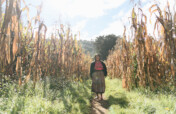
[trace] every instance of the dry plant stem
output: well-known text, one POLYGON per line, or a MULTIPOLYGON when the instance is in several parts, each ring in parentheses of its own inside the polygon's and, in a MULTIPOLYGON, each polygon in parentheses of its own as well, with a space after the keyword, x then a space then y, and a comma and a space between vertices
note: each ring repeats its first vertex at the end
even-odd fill
POLYGON ((176 67, 175 69, 176 61, 176 41, 174 37, 176 32, 176 13, 174 13, 174 21, 173 19, 173 15, 170 11, 169 3, 166 8, 163 12, 157 4, 153 4, 149 10, 152 16, 152 14, 157 12, 156 18, 156 22, 154 26, 155 32, 157 28, 158 35, 156 39, 153 37, 148 35, 146 23, 147 23, 147 18, 143 12, 141 8, 138 8, 138 14, 136 14, 136 9, 133 8, 131 16, 131 29, 133 33, 130 37, 135 39, 128 41, 126 39, 126 30, 125 28, 123 37, 121 44, 116 44, 116 48, 115 51, 111 51, 106 62, 108 67, 108 70, 112 76, 112 78, 117 77, 117 78, 122 77, 122 83, 123 87, 129 89, 133 87, 141 86, 145 88, 146 87, 150 87, 151 90, 155 90, 159 87, 165 87, 169 84, 176 86, 175 82, 176 74, 175 75, 176 67), (120 76, 116 74, 123 74, 120 76))
POLYGON ((73 81, 82 81, 82 79, 89 76, 89 66, 91 62, 91 58, 89 55, 85 55, 82 50, 80 45, 78 43, 77 39, 71 34, 70 29, 65 27, 61 24, 56 33, 58 34, 53 35, 48 39, 46 39, 46 35, 47 29, 46 25, 40 21, 41 5, 37 8, 37 15, 31 19, 29 16, 29 7, 26 5, 25 0, 21 1, 22 0, 6 0, 5 2, 1 0, 0 5, 0 17, 1 21, 0 34, 0 76, 0 83, 3 83, 4 76, 9 76, 12 80, 12 76, 14 76, 14 79, 21 85, 28 82, 31 79, 34 83, 34 88, 36 82, 45 76, 52 76, 61 77, 65 79, 70 79, 73 81), (25 21, 21 19, 21 14, 25 11, 27 11, 27 22, 22 22, 25 21), (5 13, 1 10, 3 2, 5 5, 5 13), (25 5, 24 8, 19 7, 22 1, 25 5), (32 26, 33 24, 38 25, 37 29, 32 26), (27 26, 24 26, 23 23, 27 23, 27 26), (4 18, 2 18, 2 13, 4 13, 4 18))

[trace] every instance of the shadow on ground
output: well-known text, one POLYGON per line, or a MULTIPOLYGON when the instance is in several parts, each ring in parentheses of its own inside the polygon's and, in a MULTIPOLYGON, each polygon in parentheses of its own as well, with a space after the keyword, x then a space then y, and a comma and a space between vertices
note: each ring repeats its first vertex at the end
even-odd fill
POLYGON ((105 100, 100 101, 98 102, 102 105, 101 106, 107 109, 110 109, 108 108, 112 105, 118 105, 122 108, 127 108, 129 103, 129 102, 125 96, 119 97, 109 96, 109 98, 105 100))

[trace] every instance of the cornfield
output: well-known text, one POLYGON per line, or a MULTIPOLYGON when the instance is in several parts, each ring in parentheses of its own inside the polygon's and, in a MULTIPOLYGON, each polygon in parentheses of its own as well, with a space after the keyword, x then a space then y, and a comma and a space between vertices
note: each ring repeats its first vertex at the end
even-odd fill
POLYGON ((113 51, 111 51, 107 61, 108 70, 113 78, 122 78, 122 84, 124 88, 130 89, 134 87, 150 87, 151 90, 155 90, 156 88, 161 87, 161 88, 165 86, 170 85, 176 86, 176 72, 175 74, 176 68, 175 69, 176 61, 176 37, 175 39, 176 33, 176 12, 171 12, 169 2, 166 9, 162 10, 157 3, 153 5, 149 8, 150 14, 156 16, 156 21, 154 27, 154 33, 156 32, 159 34, 156 36, 152 36, 148 35, 147 26, 147 16, 143 12, 141 8, 133 8, 131 15, 131 30, 133 34, 129 37, 133 40, 128 41, 126 35, 126 28, 125 26, 123 38, 120 45, 116 43, 116 49, 113 51))
POLYGON ((78 45, 78 41, 75 36, 72 35, 70 28, 65 26, 61 24, 59 29, 56 30, 56 34, 52 34, 50 38, 46 38, 47 26, 40 20, 40 16, 42 5, 37 8, 37 15, 32 18, 29 15, 29 7, 26 5, 25 0, 1 0, 0 3, 0 63, 0 81, 1 87, 8 79, 17 80, 18 84, 21 85, 31 80, 35 83, 43 77, 48 76, 63 77, 67 79, 75 79, 80 80, 84 77, 88 76, 90 60, 91 60, 90 56, 86 55, 82 52, 82 48, 78 45), (27 19, 25 23, 21 16, 23 13, 27 14, 27 19), (23 3, 25 7, 21 8, 21 3, 23 3), (39 26, 36 28, 32 27, 34 26, 39 26), (6 9, 3 11, 2 9, 6 9))

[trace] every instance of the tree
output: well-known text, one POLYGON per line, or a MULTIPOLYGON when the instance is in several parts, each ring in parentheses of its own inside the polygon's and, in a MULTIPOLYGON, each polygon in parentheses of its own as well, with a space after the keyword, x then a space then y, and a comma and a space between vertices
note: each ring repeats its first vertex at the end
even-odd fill
POLYGON ((95 54, 95 50, 94 41, 80 40, 79 43, 80 43, 82 47, 84 52, 87 54, 89 53, 92 58, 95 54))
POLYGON ((113 35, 115 34, 111 34, 106 36, 101 36, 97 37, 94 44, 96 49, 96 52, 100 54, 102 60, 106 60, 107 57, 109 53, 109 50, 112 50, 116 43, 116 41, 120 41, 116 39, 121 39, 121 37, 119 36, 113 35))

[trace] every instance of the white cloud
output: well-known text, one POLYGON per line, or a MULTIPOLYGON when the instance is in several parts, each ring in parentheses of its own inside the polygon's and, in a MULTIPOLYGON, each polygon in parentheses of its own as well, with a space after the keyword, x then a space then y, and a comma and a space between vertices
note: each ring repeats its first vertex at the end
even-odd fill
MULTIPOLYGON (((124 26, 128 26, 127 27, 129 26, 129 21, 128 23, 129 19, 130 15, 131 17, 131 9, 129 10, 125 13, 124 10, 121 10, 118 14, 113 16, 113 19, 116 21, 114 21, 108 25, 105 29, 100 32, 100 33, 96 35, 95 34, 93 38, 97 38, 95 37, 102 35, 114 34, 118 36, 118 35, 122 36, 124 31, 124 26)), ((129 27, 128 29, 130 29, 129 27)))
MULTIPOLYGON (((79 39, 79 32, 80 34, 80 39, 85 40, 91 40, 88 32, 84 31, 83 30, 86 25, 87 21, 88 20, 84 20, 82 21, 81 21, 75 24, 75 26, 71 27, 71 32, 73 35, 77 35, 77 39, 79 39)), ((57 28, 59 28, 58 24, 55 25, 51 26, 50 25, 47 29, 47 37, 50 37, 52 35, 50 34, 55 34, 57 28)))
POLYGON ((89 42, 92 38, 89 34, 88 32, 81 32, 80 35, 80 39, 83 40, 89 40, 89 42))
POLYGON ((81 21, 77 23, 76 24, 75 26, 71 27, 73 31, 74 30, 76 32, 78 32, 82 30, 82 28, 83 30, 86 25, 87 21, 87 20, 82 20, 84 21, 81 21))
POLYGON ((123 30, 124 26, 121 21, 117 20, 119 21, 115 21, 109 24, 109 26, 103 30, 100 34, 104 35, 113 34, 118 35, 122 35, 123 34, 123 30))
POLYGON ((69 17, 81 16, 84 17, 91 18, 95 18, 101 16, 105 14, 106 10, 116 8, 123 4, 126 0, 94 0, 62 0, 45 0, 44 2, 44 6, 46 10, 47 11, 52 10, 52 13, 60 14, 65 15, 69 17))
POLYGON ((122 9, 118 14, 113 16, 114 21, 115 20, 121 18, 123 16, 124 16, 125 13, 122 9))
POLYGON ((142 3, 143 1, 143 3, 147 1, 148 0, 141 0, 142 3))
POLYGON ((116 21, 115 21, 109 24, 108 27, 101 31, 99 34, 92 36, 93 39, 97 38, 96 37, 105 35, 114 34, 118 36, 119 35, 123 36, 121 35, 123 35, 124 28, 123 30, 124 26, 122 22, 123 21, 118 20, 116 21))
POLYGON ((88 32, 83 31, 83 30, 87 23, 87 20, 83 20, 79 22, 77 22, 75 26, 71 27, 72 34, 77 34, 77 36, 80 32, 80 39, 85 40, 89 40, 90 38, 88 32))

